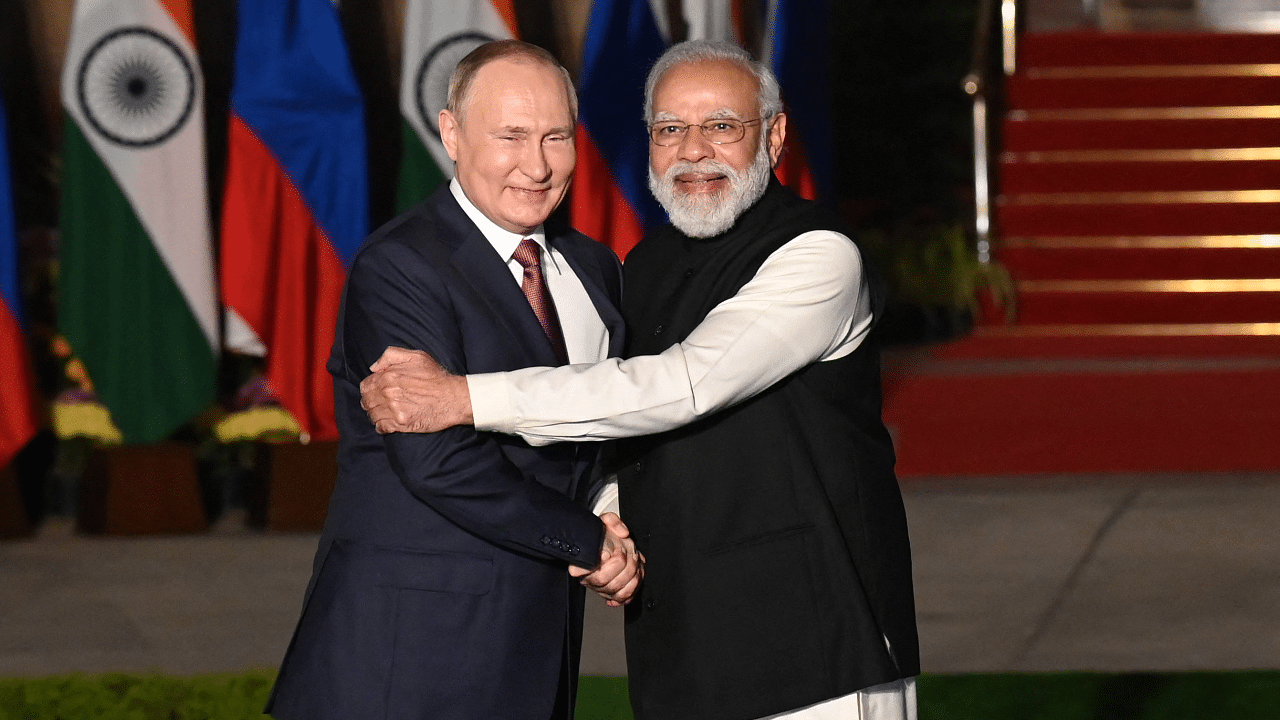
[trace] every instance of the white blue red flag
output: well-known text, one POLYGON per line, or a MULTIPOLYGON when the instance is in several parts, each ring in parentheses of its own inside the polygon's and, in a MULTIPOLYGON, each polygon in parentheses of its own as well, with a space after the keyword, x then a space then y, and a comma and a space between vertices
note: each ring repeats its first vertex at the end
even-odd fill
POLYGON ((594 0, 585 41, 579 92, 579 124, 576 137, 577 167, 571 194, 571 221, 575 228, 612 248, 622 258, 643 236, 644 230, 666 222, 665 214, 648 190, 648 139, 643 116, 644 86, 648 70, 667 47, 648 0, 594 0))
POLYGON ((831 104, 828 65, 828 34, 830 15, 826 0, 770 0, 766 26, 765 61, 772 68, 780 83, 788 121, 784 155, 775 171, 781 181, 808 199, 830 200, 832 196, 832 133, 830 113, 831 104))
POLYGON ((307 434, 316 439, 335 439, 332 384, 324 366, 332 343, 345 270, 369 227, 367 164, 363 101, 349 58, 338 15, 330 0, 261 0, 239 3, 239 24, 232 94, 227 177, 222 218, 221 290, 228 311, 227 346, 234 350, 265 355, 267 385, 307 434))
POLYGON ((21 321, 20 276, 18 269, 18 251, 4 107, 0 101, 0 468, 5 467, 37 431, 37 419, 34 403, 34 382, 21 321))

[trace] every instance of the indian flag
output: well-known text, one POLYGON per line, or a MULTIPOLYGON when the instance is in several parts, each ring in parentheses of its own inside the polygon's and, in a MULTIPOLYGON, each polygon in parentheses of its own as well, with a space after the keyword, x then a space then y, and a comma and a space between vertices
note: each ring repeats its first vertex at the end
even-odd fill
POLYGON ((194 30, 190 0, 79 0, 76 4, 62 81, 62 101, 66 112, 61 214, 62 242, 59 291, 60 328, 84 366, 127 443, 160 441, 214 400, 218 339, 216 288, 206 190, 202 81, 194 47, 194 30))
POLYGON ((489 41, 516 37, 516 15, 510 0, 407 0, 401 88, 403 151, 397 206, 402 212, 416 204, 452 175, 452 163, 440 140, 437 114, 445 107, 449 78, 457 62, 479 45, 489 41))

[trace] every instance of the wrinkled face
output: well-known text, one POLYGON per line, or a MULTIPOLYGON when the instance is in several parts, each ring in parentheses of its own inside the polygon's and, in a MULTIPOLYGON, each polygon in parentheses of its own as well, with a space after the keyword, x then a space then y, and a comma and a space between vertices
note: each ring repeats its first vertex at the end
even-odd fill
MULTIPOLYGON (((691 126, 680 143, 667 147, 650 144, 650 188, 677 228, 692 237, 709 237, 723 232, 763 194, 785 138, 785 116, 779 114, 768 124, 761 122, 747 125, 742 141, 718 145, 707 141, 700 129, 691 126)), ((749 71, 729 61, 707 60, 676 66, 662 76, 654 88, 652 121, 670 120, 693 125, 724 117, 748 122, 759 118, 758 81, 749 71)))
POLYGON ((569 186, 576 159, 573 139, 574 123, 562 77, 554 69, 532 61, 504 58, 488 63, 479 69, 457 116, 444 109, 439 115, 442 141, 455 166, 456 177, 467 197, 483 214, 505 230, 525 235, 541 224, 562 201, 569 186))

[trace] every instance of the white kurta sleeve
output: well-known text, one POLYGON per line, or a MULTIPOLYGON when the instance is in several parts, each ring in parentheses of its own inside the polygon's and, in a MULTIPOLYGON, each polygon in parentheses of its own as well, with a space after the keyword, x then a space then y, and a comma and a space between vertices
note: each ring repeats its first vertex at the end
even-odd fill
POLYGON ((734 296, 717 305, 684 341, 656 355, 553 368, 530 368, 509 372, 467 376, 476 429, 518 434, 534 445, 564 440, 609 439, 656 433, 676 428, 749 398, 812 362, 840 358, 856 349, 871 328, 871 310, 859 252, 848 237, 828 230, 802 233, 769 256, 751 280, 734 296))

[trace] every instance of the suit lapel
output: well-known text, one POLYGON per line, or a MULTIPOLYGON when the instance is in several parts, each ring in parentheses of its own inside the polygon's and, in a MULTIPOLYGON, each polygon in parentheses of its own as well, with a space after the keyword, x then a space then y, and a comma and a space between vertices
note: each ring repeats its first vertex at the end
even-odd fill
POLYGON ((463 279, 470 284, 528 356, 528 365, 554 366, 559 364, 554 351, 528 301, 498 253, 462 210, 446 185, 436 209, 447 226, 446 233, 457 245, 451 261, 463 279))

